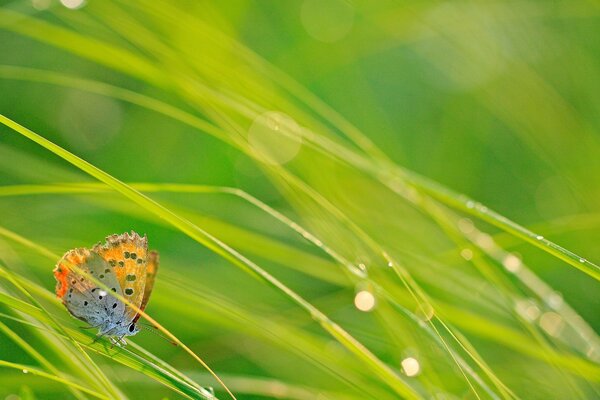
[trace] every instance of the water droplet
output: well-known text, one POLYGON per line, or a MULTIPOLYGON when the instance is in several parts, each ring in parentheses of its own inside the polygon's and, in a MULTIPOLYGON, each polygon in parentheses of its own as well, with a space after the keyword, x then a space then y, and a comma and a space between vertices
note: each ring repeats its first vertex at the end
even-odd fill
POLYGON ((38 10, 44 10, 49 8, 51 4, 51 0, 32 0, 32 7, 38 10))
POLYGON ((415 312, 416 316, 422 321, 428 321, 432 319, 435 314, 433 307, 429 304, 427 303, 423 303, 419 306, 417 306, 417 308, 415 312))
POLYGON ((372 293, 366 290, 362 290, 357 293, 354 300, 354 303, 357 309, 364 312, 369 312, 374 308, 375 304, 375 298, 372 293))
POLYGON ((545 237, 541 235, 537 235, 536 238, 538 240, 543 240, 544 238, 545 237))
POLYGON ((468 261, 472 259, 473 257, 473 251, 470 249, 466 248, 466 249, 461 250, 460 254, 464 259, 468 261))
POLYGON ((420 370, 420 366, 419 361, 412 357, 407 357, 401 361, 402 369, 405 375, 409 376, 410 377, 414 376, 418 374, 420 370))
POLYGON ((391 261, 390 260, 387 264, 388 267, 392 268, 393 266, 393 262, 391 261))
POLYGON ((549 294, 546 299, 546 303, 552 308, 554 309, 558 309, 563 303, 563 298, 561 294, 557 292, 552 292, 554 293, 549 294))
POLYGON ((23 369, 22 371, 25 375, 26 374, 29 372, 27 369, 23 369))
POLYGON ((475 202, 470 200, 466 202, 466 207, 470 209, 474 208, 475 206, 475 202))
POLYGON ((579 262, 581 263, 585 263, 587 260, 584 258, 579 258, 579 262))
POLYGON ((284 164, 292 160, 299 153, 302 143, 302 138, 301 129, 293 119, 285 114, 277 112, 268 112, 258 116, 253 122, 248 131, 248 141, 253 150, 266 162, 277 165, 284 164))
POLYGON ((522 264, 520 258, 513 254, 508 254, 504 259, 502 263, 506 270, 512 273, 514 273, 518 272, 521 268, 522 264))
POLYGON ((586 353, 586 354, 588 357, 590 359, 596 362, 600 361, 600 349, 597 347, 593 345, 590 345, 586 353))
POLYGON ((61 4, 67 8, 70 9, 78 9, 84 6, 85 4, 85 0, 60 0, 61 4))
POLYGON ((534 321, 538 318, 540 314, 540 310, 538 306, 531 300, 519 300, 516 304, 515 309, 518 314, 522 317, 530 321, 534 321))
POLYGON ((490 235, 485 233, 480 233, 475 239, 476 243, 483 249, 486 250, 490 250, 494 247, 495 243, 490 235))
POLYGON ((107 292, 103 290, 99 291, 98 295, 102 297, 106 296, 107 294, 107 292))
POLYGON ((558 314, 554 312, 546 312, 541 315, 539 322, 540 326, 550 335, 555 337, 558 336, 563 326, 563 322, 562 317, 558 314))

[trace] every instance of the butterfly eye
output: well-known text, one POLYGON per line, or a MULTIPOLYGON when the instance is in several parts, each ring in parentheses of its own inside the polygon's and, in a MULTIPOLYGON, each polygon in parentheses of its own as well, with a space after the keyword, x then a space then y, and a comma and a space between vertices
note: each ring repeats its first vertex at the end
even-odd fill
POLYGON ((129 327, 129 332, 133 332, 135 329, 135 324, 131 324, 129 327))

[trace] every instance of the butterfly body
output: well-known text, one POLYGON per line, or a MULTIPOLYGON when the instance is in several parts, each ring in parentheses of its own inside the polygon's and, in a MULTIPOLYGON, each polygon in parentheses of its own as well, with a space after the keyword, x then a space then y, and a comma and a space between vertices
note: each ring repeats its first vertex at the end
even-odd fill
POLYGON ((91 249, 81 248, 68 251, 61 259, 54 270, 54 275, 57 281, 56 293, 71 314, 75 317, 86 322, 92 327, 99 328, 98 337, 106 336, 113 338, 115 343, 124 343, 123 337, 135 335, 139 330, 136 323, 140 316, 137 310, 143 310, 146 306, 152 291, 158 265, 158 252, 148 252, 146 236, 142 237, 133 232, 108 236, 105 244, 98 244, 91 249), (124 298, 128 302, 123 302, 119 298, 124 298), (103 283, 101 287, 97 282, 103 283))

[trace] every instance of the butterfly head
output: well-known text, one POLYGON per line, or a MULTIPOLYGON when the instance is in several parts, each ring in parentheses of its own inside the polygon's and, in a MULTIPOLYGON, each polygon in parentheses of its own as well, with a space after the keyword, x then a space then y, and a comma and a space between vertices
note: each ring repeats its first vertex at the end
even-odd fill
POLYGON ((136 334, 140 331, 139 327, 134 323, 132 323, 127 327, 127 331, 126 335, 128 336, 132 336, 136 334))

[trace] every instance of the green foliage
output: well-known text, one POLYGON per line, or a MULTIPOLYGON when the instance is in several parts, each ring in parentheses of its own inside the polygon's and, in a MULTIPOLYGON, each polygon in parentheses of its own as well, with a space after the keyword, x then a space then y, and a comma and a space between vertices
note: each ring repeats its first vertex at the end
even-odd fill
POLYGON ((77 9, 39 0, 8 2, 0 8, 0 395, 30 399, 141 398, 440 399, 594 398, 600 395, 599 282, 600 193, 598 51, 597 8, 585 2, 423 2, 411 5, 383 2, 347 3, 341 0, 291 2, 91 1, 77 9), (150 247, 161 252, 161 269, 145 320, 159 332, 143 331, 118 349, 79 326, 54 296, 51 269, 65 250, 94 244, 107 235, 132 230, 148 234, 150 247))

